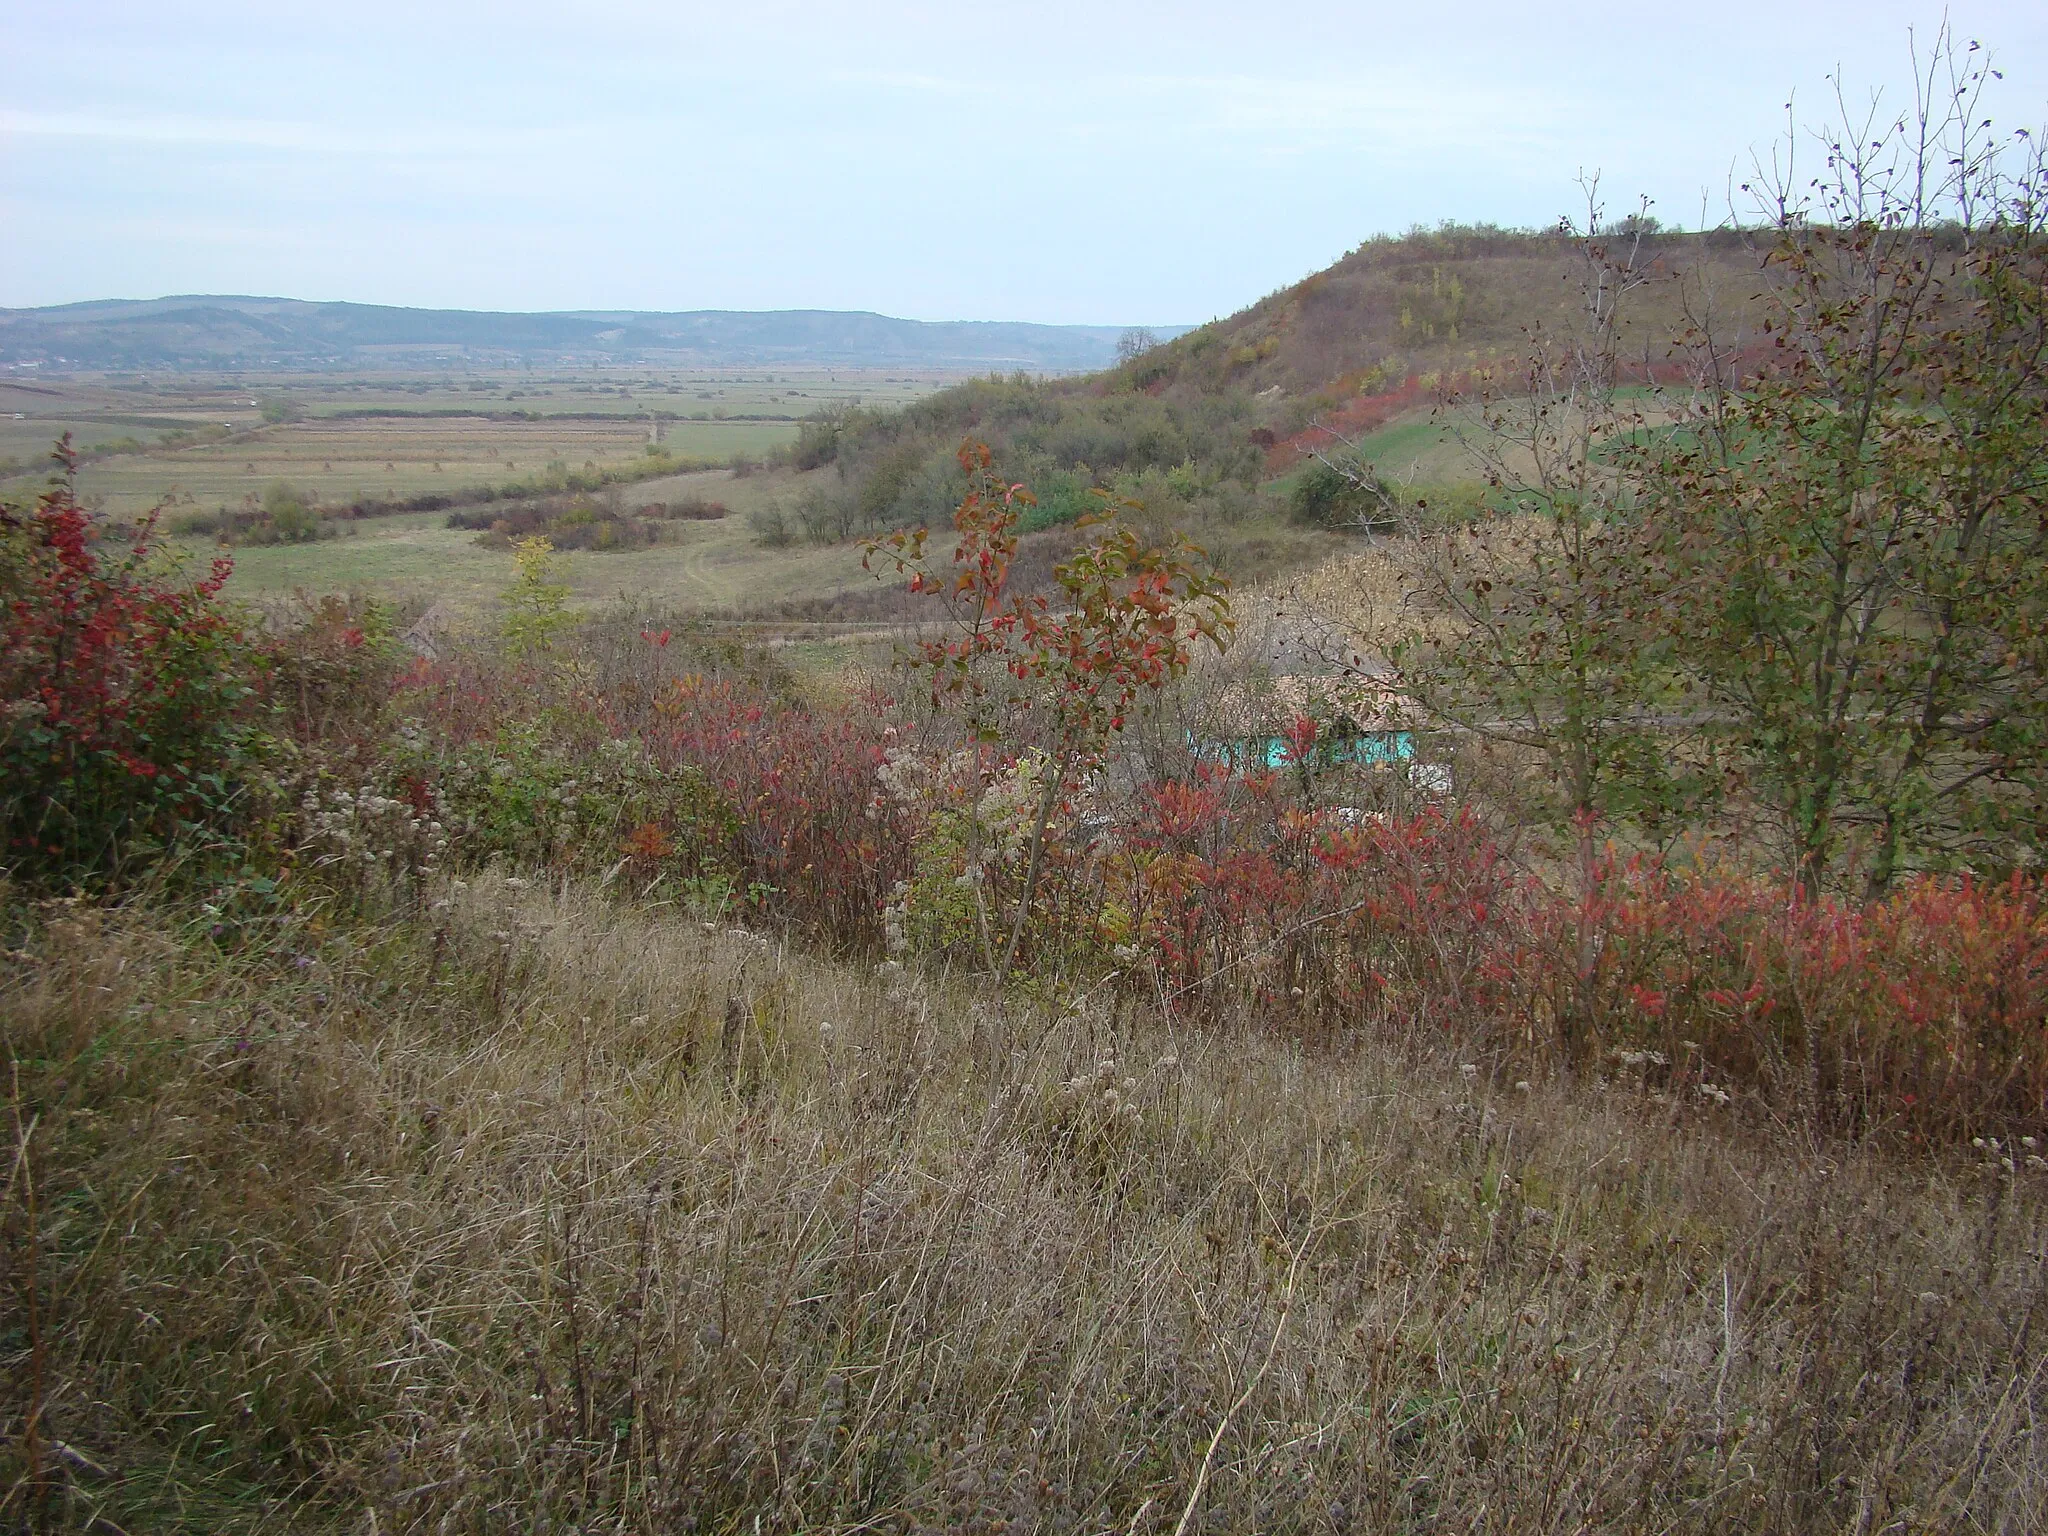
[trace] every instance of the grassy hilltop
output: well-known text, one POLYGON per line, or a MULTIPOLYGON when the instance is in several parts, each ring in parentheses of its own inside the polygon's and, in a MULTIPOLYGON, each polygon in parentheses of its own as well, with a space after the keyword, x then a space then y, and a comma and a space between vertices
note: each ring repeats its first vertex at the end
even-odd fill
MULTIPOLYGON (((1310 401, 1292 410, 1336 407, 1353 395, 1378 393, 1416 374, 1454 375, 1490 364, 1518 363, 1535 332, 1567 330, 1583 302, 1576 283, 1584 241, 1569 233, 1445 225, 1439 229, 1367 240, 1334 264, 1224 319, 1199 328, 1121 366, 1112 383, 1183 400, 1236 392, 1310 401)), ((1681 233, 1623 223, 1603 238, 1613 250, 1640 247, 1639 262, 1653 279, 1631 308, 1626 352, 1664 362, 1686 328, 1681 299, 1688 283, 1717 288, 1725 316, 1737 324, 1757 320, 1757 252, 1738 232, 1681 233)))

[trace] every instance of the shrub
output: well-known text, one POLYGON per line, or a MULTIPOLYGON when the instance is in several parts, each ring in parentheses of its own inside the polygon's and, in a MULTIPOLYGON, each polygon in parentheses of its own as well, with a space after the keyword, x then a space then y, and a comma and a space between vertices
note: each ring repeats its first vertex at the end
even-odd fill
POLYGON ((320 744, 330 757, 338 751, 367 766, 385 745, 383 719, 393 684, 407 653, 396 637, 390 610, 362 596, 327 595, 314 599, 301 592, 267 644, 263 692, 277 730, 304 745, 320 744))
POLYGON ((1321 1030, 1456 1033, 1484 1027, 1500 1007, 1489 969, 1524 879, 1483 824, 1468 811, 1430 807, 1408 816, 1375 816, 1303 806, 1290 791, 1290 776, 1269 772, 1235 775, 1214 768, 1144 787, 1109 860, 1103 887, 1118 919, 1111 937, 1173 1009, 1213 1019, 1249 1008, 1321 1030))
MULTIPOLYGON (((1620 1081, 1670 1100, 1717 1105, 1742 1097, 1826 1134, 1900 1133, 1926 1140, 2048 1133, 2048 906, 2038 881, 1919 878, 1876 904, 1815 900, 1788 886, 1710 865, 1683 871, 1605 851, 1584 889, 1557 890, 1519 867, 1471 812, 1433 807, 1405 816, 1305 807, 1282 775, 1203 769, 1190 778, 1144 784, 1101 840, 1070 834, 1060 847, 1061 890, 1088 893, 1094 905, 1073 914, 1040 914, 1040 955, 1066 965, 1118 966, 1171 1009, 1211 1021, 1251 1015, 1317 1034, 1449 1038, 1467 1058, 1502 1073, 1561 1072, 1620 1081)), ((948 891, 921 876, 904 906, 912 935, 928 939, 948 891)))
POLYGON ((718 875, 728 869, 736 825, 733 810, 701 771, 687 765, 662 766, 636 740, 612 738, 588 752, 574 752, 549 739, 539 725, 528 723, 509 729, 491 746, 457 751, 432 764, 434 798, 429 802, 419 793, 426 774, 409 775, 404 786, 427 809, 438 810, 465 856, 474 861, 501 856, 514 866, 603 869, 625 859, 644 880, 658 874, 686 880, 718 875))
POLYGON ((2003 1129, 2048 1130, 2048 908, 2035 881, 1920 878, 1867 906, 1807 897, 1797 888, 1711 869, 1676 875, 1647 860, 1609 857, 1585 899, 1553 898, 1523 915, 1519 935, 1501 948, 1497 979, 1514 994, 1532 1040, 1548 1021, 1576 1017, 1573 1052, 1589 1070, 1646 1077, 1665 1089, 1708 1098, 1746 1092, 1832 1132, 1856 1135, 1880 1128, 1951 1140, 2003 1129))
POLYGON ((505 641, 516 655, 532 655, 546 652, 560 635, 575 624, 576 616, 565 608, 571 589, 559 579, 552 542, 544 536, 527 536, 514 540, 515 580, 499 594, 508 611, 501 625, 505 641))
POLYGON ((286 482, 280 481, 273 484, 266 490, 263 500, 263 511, 269 528, 277 541, 288 543, 313 541, 321 535, 321 521, 316 510, 308 506, 306 497, 286 482))
POLYGON ((1293 521, 1304 526, 1336 530, 1364 530, 1389 522, 1384 503, 1367 488, 1319 458, 1302 471, 1289 492, 1289 511, 1293 521))
POLYGON ((737 861, 755 910, 843 947, 872 950, 879 943, 883 902, 907 870, 910 851, 907 823, 875 793, 885 747, 884 700, 854 700, 841 707, 813 707, 770 697, 753 685, 692 675, 683 677, 654 699, 646 738, 659 761, 700 770, 733 807, 738 822, 737 861))
POLYGON ((749 529, 757 543, 769 548, 785 548, 794 542, 795 534, 789 519, 781 508, 773 506, 758 507, 749 513, 747 519, 749 529))
MULTIPOLYGON (((478 511, 452 511, 446 521, 450 528, 481 529, 478 543, 491 548, 509 548, 525 538, 543 537, 557 550, 625 551, 649 547, 660 541, 661 531, 656 520, 673 514, 659 504, 649 504, 632 513, 594 504, 581 495, 553 498, 519 505, 493 507, 478 511)), ((684 511, 674 515, 689 517, 723 514, 684 511)))
POLYGON ((242 627, 218 599, 231 563, 218 558, 204 579, 185 585, 154 556, 154 514, 144 520, 117 558, 109 558, 107 529, 77 501, 73 480, 76 462, 67 437, 57 452, 65 473, 27 512, 0 509, 0 764, 0 817, 8 873, 30 885, 52 888, 114 880, 140 854, 217 835, 232 825, 246 800, 244 779, 259 742, 249 717, 253 651, 242 627))
POLYGON ((883 903, 909 867, 911 821, 876 795, 876 775, 889 734, 887 701, 862 695, 839 705, 810 705, 787 692, 776 670, 665 629, 640 631, 614 654, 599 654, 616 632, 600 623, 581 636, 572 664, 558 667, 480 658, 416 668, 401 679, 409 708, 420 725, 420 775, 436 788, 465 857, 501 855, 516 863, 595 864, 725 883, 752 915, 850 950, 879 946, 883 903))

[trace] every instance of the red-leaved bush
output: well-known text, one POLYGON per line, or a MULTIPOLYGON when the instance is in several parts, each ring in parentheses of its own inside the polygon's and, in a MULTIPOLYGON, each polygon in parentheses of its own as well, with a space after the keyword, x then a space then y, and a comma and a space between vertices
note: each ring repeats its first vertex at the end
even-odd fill
POLYGON ((111 530, 78 502, 72 480, 76 461, 66 438, 57 451, 64 473, 27 511, 0 509, 0 818, 6 871, 14 880, 51 889, 116 878, 131 858, 219 830, 237 811, 243 757, 250 741, 243 708, 252 694, 248 647, 241 627, 218 600, 231 563, 221 558, 197 584, 182 583, 156 558, 153 514, 132 530, 111 530))
POLYGON ((1218 1019, 1245 1014, 1323 1034, 1361 1030, 1449 1039, 1490 1070, 1522 1074, 1556 1067, 1710 1105, 1746 1096, 1831 1131, 1895 1130, 1931 1137, 2048 1130, 2048 907, 2038 881, 1917 878, 1871 906, 1809 899, 1782 885, 1711 867, 1678 872, 1645 858, 1604 857, 1586 890, 1552 887, 1521 872, 1471 814, 1432 807, 1412 816, 1361 817, 1291 805, 1278 775, 1214 773, 1150 786, 1120 837, 1108 889, 1160 996, 1178 1009, 1218 1019))
POLYGON ((1504 918, 1527 884, 1479 820, 1466 812, 1431 807, 1406 817, 1366 817, 1298 805, 1283 774, 1204 771, 1193 780, 1150 785, 1111 865, 1110 889, 1133 920, 1136 948, 1152 957, 1161 994, 1176 1007, 1214 1017, 1244 1009, 1327 1031, 1369 1027, 1397 1018, 1403 1026, 1458 1030, 1498 1009, 1493 964, 1504 918))
POLYGON ((706 775, 739 814, 738 864, 763 911, 836 943, 872 948, 878 937, 885 894, 907 869, 911 844, 894 809, 877 797, 875 776, 884 751, 882 710, 853 703, 821 708, 775 698, 744 683, 685 674, 657 698, 642 737, 662 762, 691 765, 706 775))
MULTIPOLYGON (((873 699, 826 706, 804 702, 750 678, 694 669, 682 647, 668 649, 668 635, 649 632, 634 657, 612 657, 600 674, 582 678, 527 662, 509 666, 480 660, 417 666, 400 679, 408 707, 441 741, 461 745, 501 740, 514 728, 535 728, 573 754, 593 755, 603 742, 629 743, 662 771, 691 770, 720 795, 732 826, 728 845, 710 852, 710 862, 730 874, 737 898, 754 914, 840 947, 875 948, 886 894, 908 868, 910 840, 898 809, 877 797, 875 774, 882 761, 886 711, 873 699)), ((638 822, 620 829, 615 848, 640 868, 665 841, 686 842, 680 827, 638 822)))
POLYGON ((1587 896, 1549 895, 1521 913, 1497 964, 1517 1004, 1525 1038, 1574 1038, 1587 1065, 1695 1097, 1748 1092, 1833 1130, 1896 1128, 1932 1137, 2000 1129, 2048 1130, 2048 912, 2039 883, 2017 877, 1998 882, 1920 877, 1872 905, 1809 899, 1793 888, 1724 871, 1674 873, 1646 860, 1608 858, 1587 896))

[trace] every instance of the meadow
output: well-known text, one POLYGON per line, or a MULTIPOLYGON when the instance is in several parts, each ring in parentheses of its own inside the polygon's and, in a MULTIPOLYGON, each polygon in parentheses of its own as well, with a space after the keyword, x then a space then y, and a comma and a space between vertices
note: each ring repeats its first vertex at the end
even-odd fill
MULTIPOLYGON (((621 505, 694 495, 719 500, 734 510, 720 520, 668 524, 663 542, 650 548, 614 553, 571 553, 558 556, 557 566, 576 606, 591 609, 620 598, 676 612, 731 611, 872 590, 874 583, 846 548, 770 549, 762 546, 745 521, 750 507, 789 493, 788 476, 761 474, 737 478, 722 470, 663 477, 622 488, 621 505)), ((413 613, 440 603, 471 621, 487 621, 511 576, 512 564, 504 550, 485 546, 475 531, 449 527, 446 513, 400 514, 345 524, 340 536, 315 542, 238 548, 228 591, 257 603, 295 593, 364 593, 413 613)), ((175 541, 190 560, 203 558, 212 546, 198 538, 175 541)))
POLYGON ((890 407, 931 392, 943 378, 850 370, 578 371, 572 373, 168 376, 20 377, 0 382, 0 460, 13 463, 15 484, 30 487, 44 476, 51 441, 68 430, 89 459, 80 476, 81 491, 111 513, 130 516, 160 502, 207 510, 235 506, 281 478, 327 503, 451 494, 471 486, 508 484, 557 464, 615 470, 630 465, 654 438, 685 463, 768 457, 795 438, 795 421, 821 408, 863 402, 890 407), (192 440, 164 443, 165 433, 183 431, 192 440))
POLYGON ((1042 1010, 820 957, 771 935, 627 903, 595 884, 494 875, 433 889, 432 910, 197 944, 205 915, 51 913, 6 995, 12 1048, 34 1059, 13 1087, 40 1196, 45 1466, 58 1528, 197 1533, 564 1529, 972 1532, 2040 1530, 2048 1482, 2036 1433, 2048 1176, 1969 1149, 1927 1161, 1875 1145, 1810 1144, 1726 1111, 1676 1106, 1636 1086, 1474 1080, 1453 1041, 1381 1039, 1318 1047, 1256 1026, 1216 1034, 1086 996, 1042 1010))
MULTIPOLYGON (((945 376, 843 369, 693 370, 598 369, 242 375, 20 376, 0 384, 0 464, 16 465, 0 491, 25 498, 47 477, 50 442, 67 430, 84 456, 76 484, 89 505, 121 519, 161 506, 167 525, 251 509, 280 484, 311 506, 333 508, 502 492, 562 475, 625 477, 615 499, 625 507, 702 494, 727 504, 735 515, 719 523, 673 524, 653 548, 565 557, 563 570, 579 606, 627 596, 693 612, 770 613, 801 608, 848 619, 873 593, 844 537, 764 539, 761 517, 798 529, 804 510, 860 493, 867 467, 859 454, 799 471, 783 464, 806 420, 871 417, 942 396, 956 381, 945 376), (741 477, 710 469, 665 476, 647 454, 652 440, 679 466, 767 463, 766 471, 741 477)), ((331 521, 333 537, 306 544, 241 545, 230 590, 257 601, 303 592, 365 592, 419 612, 439 601, 473 613, 502 587, 507 562, 438 512, 331 521)), ((1290 525, 1285 496, 1293 465, 1281 464, 1222 510, 1155 479, 1122 488, 1152 507, 1154 521, 1189 525, 1241 580, 1276 580, 1329 556, 1340 542, 1290 525)), ((1367 450, 1392 473, 1428 483, 1472 475, 1471 457, 1425 403, 1367 437, 1367 450)), ((190 560, 211 558, 210 533, 175 540, 190 560)))
MULTIPOLYGON (((215 852, 141 856, 118 900, 0 888, 14 963, 1 987, 10 1135, 0 1498, 41 1530, 213 1533, 564 1529, 935 1532, 2036 1530, 2048 1515, 2048 1471, 2034 1430, 2048 1308, 2048 1132, 2032 1050, 2048 975, 2048 920, 2030 889, 1921 887, 1884 909, 1787 911, 1782 891, 1703 871, 1614 869, 1593 907, 1543 883, 1463 807, 1391 797, 1365 821, 1317 812, 1335 783, 1218 775, 1185 757, 1183 696, 1135 737, 1183 742, 1181 766, 1072 822, 1019 972, 1003 987, 976 973, 970 887, 1012 899, 1023 846, 1006 832, 969 880, 965 807, 1015 802, 960 774, 958 728, 849 679, 822 691, 719 632, 616 609, 532 643, 480 630, 438 664, 407 656, 363 603, 315 608, 258 640, 272 776, 209 813, 215 852), (1596 974, 1574 973, 1574 929, 1600 929, 1596 974)), ((238 675, 187 674, 182 712, 219 699, 230 754, 238 675)))

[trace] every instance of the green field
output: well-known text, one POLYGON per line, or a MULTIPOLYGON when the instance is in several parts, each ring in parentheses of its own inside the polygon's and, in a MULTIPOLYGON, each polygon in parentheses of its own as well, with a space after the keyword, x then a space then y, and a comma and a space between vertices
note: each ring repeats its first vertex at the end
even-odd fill
POLYGON ((91 457, 79 476, 82 494, 109 513, 128 516, 163 501, 203 510, 235 506, 281 478, 325 502, 408 498, 523 480, 557 461, 568 469, 620 469, 642 458, 652 437, 685 462, 764 457, 794 439, 799 419, 839 404, 903 404, 943 386, 946 377, 845 369, 634 371, 407 375, 34 377, 0 380, 0 467, 13 466, 0 489, 20 494, 40 481, 53 440, 68 431, 82 450, 118 444, 127 450, 91 457), (264 407, 283 407, 290 420, 266 422, 264 407), (173 430, 196 435, 180 445, 162 441, 173 430))
MULTIPOLYGON (((1509 439, 1491 436, 1479 406, 1459 406, 1409 413, 1357 439, 1357 452, 1393 483, 1441 486, 1476 483, 1485 478, 1477 447, 1482 444, 1506 466, 1533 475, 1533 461, 1509 439)), ((1636 389, 1625 393, 1641 410, 1648 425, 1622 434, 1632 442, 1653 431, 1661 431, 1673 412, 1667 397, 1636 389)))
POLYGON ((1445 420, 1435 413, 1425 412, 1398 419, 1362 437, 1357 445, 1361 454, 1384 475, 1399 481, 1411 478, 1426 483, 1451 482, 1474 477, 1470 454, 1455 435, 1459 423, 1445 420))
MULTIPOLYGON (((163 500, 203 509, 233 506, 277 480, 288 481, 320 502, 345 504, 364 498, 400 499, 520 481, 556 462, 569 470, 618 470, 641 461, 650 440, 648 424, 627 419, 508 421, 478 417, 432 418, 370 417, 285 424, 169 452, 115 456, 89 464, 79 474, 81 492, 115 514, 133 513, 163 500)), ((661 424, 661 444, 685 461, 763 457, 795 438, 797 427, 791 422, 680 422, 661 424)))
MULTIPOLYGON (((768 501, 793 494, 793 476, 785 471, 736 477, 726 470, 667 477, 624 489, 625 502, 703 497, 734 508, 723 520, 678 522, 669 526, 668 541, 647 549, 611 553, 563 552, 556 565, 579 607, 627 596, 692 609, 746 608, 873 585, 850 546, 766 548, 755 541, 743 514, 768 501)), ((229 592, 256 602, 300 589, 312 592, 358 590, 417 608, 438 600, 461 612, 481 612, 512 579, 512 559, 503 549, 484 546, 475 531, 449 528, 444 513, 422 513, 356 521, 343 535, 311 544, 238 547, 229 592)), ((213 554, 211 541, 194 538, 175 542, 194 561, 213 554)))

